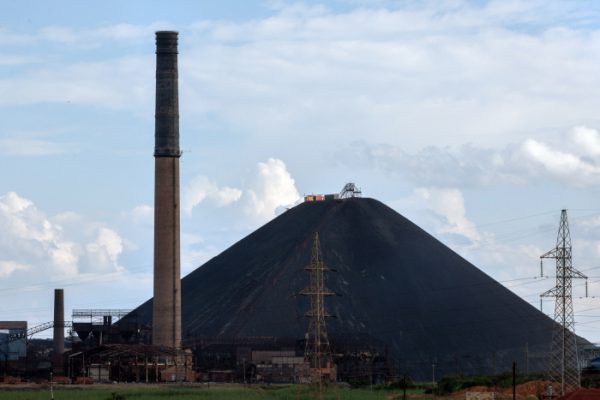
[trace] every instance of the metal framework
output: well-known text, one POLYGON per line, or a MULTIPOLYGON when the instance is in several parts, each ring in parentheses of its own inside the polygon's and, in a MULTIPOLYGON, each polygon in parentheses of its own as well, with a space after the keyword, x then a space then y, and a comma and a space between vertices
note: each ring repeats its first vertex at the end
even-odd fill
POLYGON ((348 182, 350 183, 346 183, 339 195, 339 198, 343 199, 357 197, 361 197, 362 193, 361 189, 356 186, 354 182, 348 182))
MULTIPOLYGON (((35 334, 39 333, 46 330, 51 329, 55 327, 54 321, 50 321, 30 328, 26 330, 19 332, 13 333, 8 336, 7 342, 11 342, 23 339, 30 338, 35 334)), ((72 321, 65 321, 61 324, 63 328, 72 328, 72 321)))
POLYGON ((309 367, 311 371, 311 381, 321 383, 326 378, 331 378, 331 374, 333 367, 333 363, 331 350, 327 332, 326 318, 333 317, 325 310, 324 300, 325 296, 331 296, 336 294, 326 287, 324 281, 324 273, 331 270, 324 263, 322 257, 318 233, 315 232, 310 264, 304 269, 310 273, 309 286, 302 291, 301 294, 309 297, 310 303, 310 310, 304 315, 310 319, 306 336, 305 353, 305 361, 309 363, 309 367))
POLYGON ((127 315, 132 312, 132 310, 126 309, 73 309, 72 314, 72 319, 81 318, 89 318, 110 316, 112 317, 121 318, 127 315))
POLYGON ((587 295, 587 277, 572 267, 572 250, 570 234, 567 216, 567 211, 562 209, 556 247, 541 256, 541 271, 543 277, 543 267, 542 260, 548 258, 556 260, 556 283, 555 287, 541 294, 541 297, 555 297, 555 304, 554 325, 552 339, 552 345, 550 357, 549 379, 561 383, 561 395, 565 394, 566 389, 580 387, 580 371, 578 361, 578 357, 572 297, 572 279, 586 279, 586 297, 587 295))
POLYGON ((102 380, 102 369, 107 368, 107 374, 104 379, 110 381, 124 381, 147 382, 170 381, 179 369, 182 375, 176 379, 188 378, 188 372, 192 371, 192 359, 185 352, 165 346, 156 346, 140 344, 104 344, 89 350, 73 353, 68 356, 69 362, 69 377, 83 376, 84 378, 97 371, 95 379, 102 380))

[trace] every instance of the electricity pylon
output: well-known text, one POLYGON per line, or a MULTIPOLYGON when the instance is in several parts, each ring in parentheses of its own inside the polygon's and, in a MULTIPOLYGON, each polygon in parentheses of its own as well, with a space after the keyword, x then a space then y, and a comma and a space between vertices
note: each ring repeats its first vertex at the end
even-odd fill
POLYGON ((555 309, 550 362, 548 374, 550 381, 561 382, 561 395, 565 394, 566 387, 580 387, 580 372, 579 368, 574 316, 572 298, 572 279, 586 279, 586 297, 587 295, 587 277, 572 267, 572 250, 570 234, 567 216, 567 211, 562 209, 556 247, 541 256, 541 261, 545 258, 556 259, 556 283, 555 287, 543 293, 540 297, 555 297, 555 309))
POLYGON ((326 271, 332 271, 323 262, 320 246, 318 233, 315 233, 310 263, 305 269, 310 275, 309 282, 309 286, 299 293, 309 297, 310 305, 310 310, 304 315, 310 319, 306 336, 305 355, 305 359, 309 364, 311 381, 320 385, 325 378, 331 379, 335 379, 332 356, 330 345, 327 332, 326 318, 333 316, 326 311, 324 304, 324 300, 325 296, 331 296, 336 294, 324 285, 324 275, 326 271))

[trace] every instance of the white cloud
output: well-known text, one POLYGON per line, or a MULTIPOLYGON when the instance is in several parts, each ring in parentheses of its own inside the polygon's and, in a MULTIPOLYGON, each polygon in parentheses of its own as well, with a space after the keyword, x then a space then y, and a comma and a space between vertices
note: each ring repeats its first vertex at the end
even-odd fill
POLYGON ((182 208, 193 209, 194 213, 187 218, 182 219, 181 249, 182 273, 186 273, 204 263, 260 226, 276 217, 281 209, 293 205, 300 197, 293 178, 282 160, 275 158, 270 158, 263 162, 258 162, 254 168, 240 177, 239 189, 220 187, 211 180, 202 176, 194 178, 184 191, 182 208), (212 202, 212 207, 206 204, 212 202))
POLYGON ((597 130, 583 126, 577 126, 571 130, 568 137, 570 141, 575 149, 575 151, 583 155, 597 159, 600 155, 600 135, 597 130))
POLYGON ((226 186, 222 187, 218 187, 215 183, 211 181, 205 176, 197 176, 190 181, 190 183, 185 186, 182 196, 182 208, 185 213, 189 215, 192 213, 192 209, 207 199, 215 203, 218 207, 222 207, 238 201, 242 195, 242 191, 239 189, 226 186))
POLYGON ((187 101, 201 115, 217 112, 233 124, 242 125, 257 135, 289 139, 300 138, 309 143, 324 143, 324 134, 334 144, 363 137, 367 131, 374 140, 420 146, 428 143, 450 144, 458 137, 477 138, 479 142, 496 143, 521 132, 538 131, 541 126, 561 126, 579 118, 586 121, 598 101, 590 90, 600 82, 591 74, 600 58, 597 34, 547 27, 543 24, 574 14, 557 6, 544 8, 541 4, 506 7, 500 4, 478 7, 464 3, 454 6, 426 3, 419 6, 371 9, 364 7, 337 14, 322 7, 282 7, 273 17, 242 23, 223 21, 203 21, 194 26, 201 44, 182 63, 191 84, 186 95, 201 96, 203 101, 187 101), (536 30, 514 29, 518 22, 541 25, 536 30), (569 61, 547 64, 548 59, 569 61), (270 123, 265 127, 264 120, 268 114, 270 123), (451 126, 452 134, 445 134, 451 126))
POLYGON ((430 146, 422 149, 415 153, 410 153, 400 147, 389 144, 369 144, 363 141, 353 143, 338 152, 336 157, 344 164, 380 169, 392 175, 401 175, 420 185, 447 186, 491 186, 501 184, 530 184, 542 179, 552 180, 571 186, 586 187, 600 184, 600 135, 597 130, 584 127, 576 127, 557 140, 559 144, 554 145, 530 138, 520 143, 510 144, 500 149, 484 148, 472 145, 464 145, 457 148, 430 146))
POLYGON ((3 228, 0 232, 0 252, 2 256, 1 278, 7 278, 16 271, 27 269, 39 277, 57 276, 64 277, 74 277, 83 272, 110 272, 119 270, 118 260, 123 250, 122 241, 118 233, 99 224, 87 222, 80 216, 71 212, 62 213, 55 218, 49 218, 30 200, 20 196, 14 192, 10 192, 0 197, 0 224, 3 228))
POLYGON ((134 223, 138 223, 151 224, 153 223, 154 213, 154 208, 151 206, 146 204, 142 204, 133 208, 130 213, 129 213, 134 223))
MULTIPOLYGON (((592 89, 600 85, 600 78, 594 73, 600 60, 600 36, 594 31, 569 27, 554 28, 558 21, 585 20, 590 16, 570 5, 512 2, 510 6, 493 1, 481 6, 461 2, 448 5, 427 2, 410 6, 383 4, 378 7, 359 7, 338 14, 322 6, 284 5, 275 8, 273 15, 249 21, 203 20, 179 28, 183 43, 180 62, 182 109, 192 125, 216 122, 224 126, 243 127, 248 136, 281 141, 304 147, 357 140, 368 132, 374 141, 420 147, 432 143, 453 145, 458 138, 476 139, 485 145, 503 143, 522 134, 579 121, 586 124, 600 106, 600 100, 592 89), (522 24, 533 29, 515 29, 522 24)), ((158 25, 114 24, 84 30, 56 26, 43 28, 37 35, 38 40, 70 44, 115 45, 115 41, 123 44, 114 59, 74 63, 70 60, 59 60, 23 70, 0 82, 0 91, 12 94, 9 105, 70 102, 98 107, 130 110, 151 109, 153 70, 152 54, 145 51, 158 25), (144 43, 144 47, 128 47, 144 43)))
POLYGON ((117 271, 123 268, 119 266, 118 261, 119 257, 123 251, 123 241, 119 235, 113 230, 101 226, 97 231, 97 236, 93 242, 86 244, 86 250, 90 269, 95 272, 104 271, 117 271))
POLYGON ((182 197, 182 209, 187 216, 192 214, 193 209, 204 202, 209 201, 220 208, 237 204, 236 208, 227 210, 227 214, 243 212, 245 219, 252 225, 266 222, 276 216, 278 208, 293 205, 300 197, 294 181, 285 164, 281 159, 270 158, 265 162, 258 162, 254 171, 245 178, 241 189, 227 186, 220 187, 208 178, 204 176, 197 176, 188 183, 183 190, 182 197))
POLYGON ((552 148, 548 145, 529 138, 523 144, 521 149, 526 160, 541 168, 546 175, 564 182, 582 186, 597 185, 600 181, 600 166, 594 164, 583 160, 579 155, 552 148))
POLYGON ((481 241, 481 236, 471 221, 466 216, 466 211, 463 194, 460 190, 453 188, 419 187, 414 190, 412 195, 400 202, 398 206, 428 210, 436 216, 433 222, 436 233, 441 235, 452 234, 460 235, 468 239, 472 244, 481 241))
POLYGON ((29 270, 30 266, 18 263, 19 262, 9 261, 4 261, 0 260, 0 279, 5 278, 11 275, 13 272, 21 270, 29 270))
POLYGON ((300 197, 299 193, 295 185, 295 181, 287 170, 285 163, 281 160, 273 158, 269 158, 266 162, 259 162, 257 166, 257 177, 251 188, 247 192, 248 198, 248 202, 246 206, 246 211, 249 216, 263 222, 266 222, 275 217, 277 208, 283 206, 289 206, 294 204, 300 197))
POLYGON ((77 213, 70 211, 65 211, 67 212, 63 212, 56 215, 52 218, 53 222, 54 222, 59 225, 68 224, 78 224, 83 223, 83 216, 77 213))

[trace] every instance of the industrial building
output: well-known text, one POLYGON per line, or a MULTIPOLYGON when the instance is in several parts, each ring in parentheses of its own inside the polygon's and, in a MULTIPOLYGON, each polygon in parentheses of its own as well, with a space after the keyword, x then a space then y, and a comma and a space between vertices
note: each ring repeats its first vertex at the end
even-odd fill
POLYGON ((23 339, 24 334, 27 330, 27 321, 0 321, 0 356, 3 361, 14 361, 26 357, 26 345, 24 337, 23 339), (10 337, 16 337, 22 337, 17 340, 9 340, 10 337))

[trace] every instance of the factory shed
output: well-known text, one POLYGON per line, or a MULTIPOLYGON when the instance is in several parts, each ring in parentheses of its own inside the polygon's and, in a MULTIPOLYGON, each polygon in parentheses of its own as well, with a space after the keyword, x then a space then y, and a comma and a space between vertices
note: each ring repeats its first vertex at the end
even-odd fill
POLYGON ((181 353, 176 349, 164 346, 120 344, 105 344, 85 351, 75 352, 67 356, 69 376, 76 380, 80 378, 89 379, 93 382, 165 382, 177 380, 195 381, 196 377, 192 367, 191 353, 186 357, 181 357, 181 353), (185 370, 185 376, 175 375, 175 371, 185 370), (177 365, 178 360, 183 361, 184 365, 177 365))

